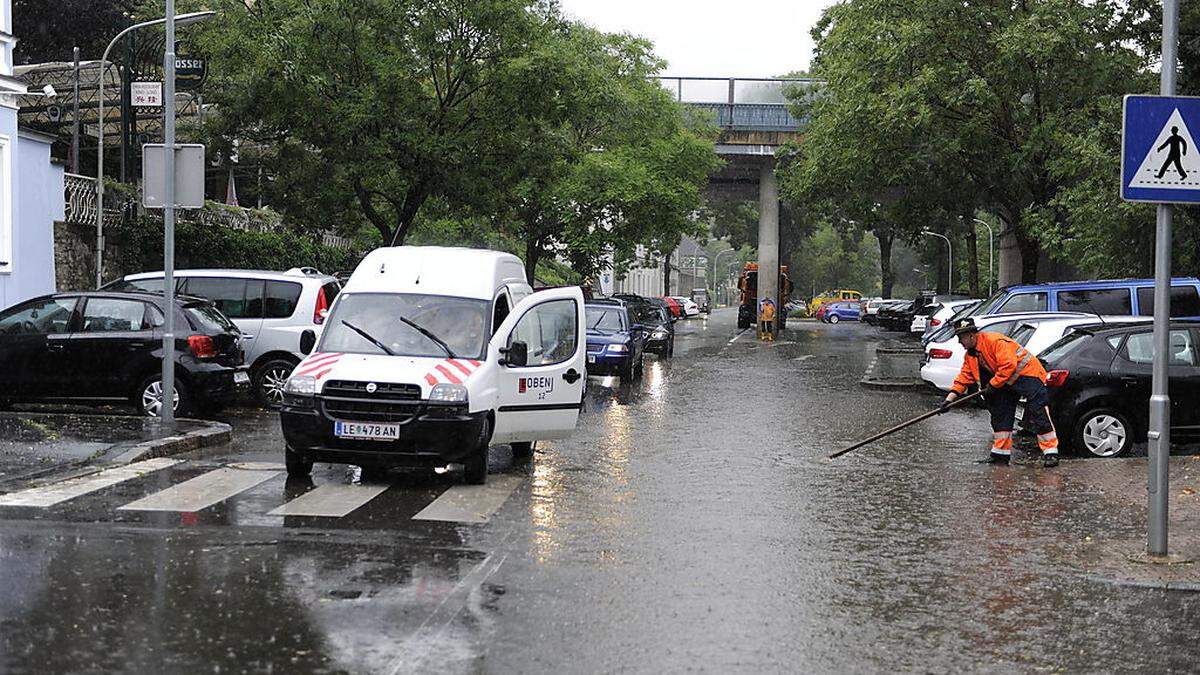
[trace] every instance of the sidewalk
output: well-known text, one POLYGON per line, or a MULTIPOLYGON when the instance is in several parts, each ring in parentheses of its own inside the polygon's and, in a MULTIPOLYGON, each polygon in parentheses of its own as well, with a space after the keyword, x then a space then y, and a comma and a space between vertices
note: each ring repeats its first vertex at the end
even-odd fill
POLYGON ((1078 490, 1094 493, 1097 500, 1126 514, 1111 535, 1090 536, 1068 553, 1064 562, 1078 568, 1087 576, 1103 582, 1177 590, 1200 591, 1200 455, 1171 456, 1169 477, 1169 550, 1175 562, 1171 564, 1149 563, 1145 555, 1147 532, 1147 488, 1148 458, 1144 456, 1119 459, 1086 459, 1063 461, 1059 468, 1078 490))

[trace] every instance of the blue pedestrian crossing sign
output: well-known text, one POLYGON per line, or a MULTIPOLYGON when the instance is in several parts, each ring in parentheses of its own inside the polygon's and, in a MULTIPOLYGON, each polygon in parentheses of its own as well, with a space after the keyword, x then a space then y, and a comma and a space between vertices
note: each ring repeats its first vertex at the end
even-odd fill
POLYGON ((1121 198, 1127 201, 1159 203, 1200 203, 1200 151, 1192 131, 1200 132, 1200 98, 1138 95, 1125 96, 1123 114, 1121 198))

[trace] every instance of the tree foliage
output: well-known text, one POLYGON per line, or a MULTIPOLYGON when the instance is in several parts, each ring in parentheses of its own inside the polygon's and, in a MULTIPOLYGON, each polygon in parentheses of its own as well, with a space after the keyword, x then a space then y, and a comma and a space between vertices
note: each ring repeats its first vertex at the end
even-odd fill
POLYGON ((138 4, 138 0, 12 0, 14 34, 20 38, 13 55, 16 64, 30 64, 57 61, 70 61, 73 57, 73 48, 79 46, 82 60, 99 59, 111 39, 122 30, 132 24, 138 4))

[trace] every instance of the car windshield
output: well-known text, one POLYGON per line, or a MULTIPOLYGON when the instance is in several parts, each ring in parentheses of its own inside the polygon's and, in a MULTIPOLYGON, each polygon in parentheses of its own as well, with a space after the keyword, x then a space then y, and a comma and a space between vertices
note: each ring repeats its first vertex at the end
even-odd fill
POLYGON ((320 346, 320 351, 371 354, 385 353, 384 349, 372 342, 367 336, 379 342, 395 355, 425 357, 446 357, 446 351, 436 340, 418 330, 418 326, 445 343, 457 357, 481 359, 485 356, 487 318, 489 314, 489 303, 483 300, 433 295, 397 293, 341 293, 325 325, 320 346))
POLYGON ((623 323, 620 309, 615 307, 585 306, 586 325, 588 329, 608 333, 622 331, 623 323))
POLYGON ((1039 358, 1044 362, 1053 362, 1058 361, 1070 354, 1084 344, 1088 339, 1092 337, 1089 333, 1079 332, 1071 332, 1064 336, 1041 352, 1039 358))
POLYGON ((970 313, 971 316, 978 316, 987 315, 993 313, 996 307, 1008 297, 1008 291, 1002 289, 994 294, 989 298, 974 308, 970 313))
POLYGON ((211 303, 198 303, 184 307, 184 311, 192 325, 198 330, 204 330, 212 332, 225 332, 237 330, 234 324, 211 303))

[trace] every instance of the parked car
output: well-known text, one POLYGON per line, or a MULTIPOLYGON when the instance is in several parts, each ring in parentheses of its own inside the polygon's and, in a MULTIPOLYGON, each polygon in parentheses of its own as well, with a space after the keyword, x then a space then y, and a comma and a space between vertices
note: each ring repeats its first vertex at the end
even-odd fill
MULTIPOLYGON (((99 291, 55 294, 32 299, 0 312, 0 403, 40 401, 131 402, 143 415, 158 416, 162 405, 162 342, 164 321, 161 294, 99 291)), ((238 380, 246 381, 238 329, 207 300, 181 296, 176 299, 176 387, 174 409, 178 416, 212 412, 224 406, 234 395, 238 380)))
MULTIPOLYGON (((1099 317, 1095 315, 1075 313, 1035 312, 1031 313, 995 315, 986 317, 977 317, 975 321, 980 330, 1008 335, 1035 355, 1077 326, 1084 326, 1101 321, 1117 324, 1145 320, 1138 317, 1099 317)), ((965 353, 957 338, 950 333, 944 340, 931 342, 926 345, 922 359, 921 378, 940 389, 948 391, 954 379, 961 369, 965 353)))
POLYGON ((930 320, 922 337, 923 344, 928 344, 932 337, 938 334, 949 335, 955 321, 970 314, 982 301, 977 299, 967 301, 951 301, 951 304, 956 304, 958 308, 952 308, 949 314, 944 310, 937 312, 930 320))
POLYGON ((942 325, 949 319, 965 307, 973 307, 978 305, 982 300, 974 299, 951 300, 947 299, 927 306, 925 310, 915 315, 913 322, 910 327, 910 332, 921 333, 923 338, 933 330, 942 325))
POLYGON ((673 356, 674 348, 675 334, 673 322, 664 308, 657 307, 641 317, 641 322, 645 329, 645 350, 667 357, 673 356))
POLYGON ((690 299, 698 305, 700 311, 706 314, 711 314, 711 307, 709 295, 707 289, 703 288, 698 288, 692 290, 690 299))
POLYGON ((486 483, 488 447, 493 443, 509 443, 518 456, 530 455, 535 441, 569 437, 574 431, 583 399, 586 356, 584 298, 579 287, 565 287, 532 293, 521 260, 510 253, 462 248, 402 246, 377 249, 365 257, 336 301, 314 351, 315 330, 306 328, 302 348, 310 353, 288 378, 280 418, 286 445, 284 455, 288 475, 308 476, 315 461, 357 464, 374 472, 400 466, 436 468, 461 463, 467 483, 486 483))
POLYGON ((593 300, 585 306, 587 338, 587 375, 616 375, 626 383, 642 375, 643 369, 645 343, 643 331, 635 325, 635 317, 625 301, 617 299, 607 300, 593 300))
POLYGON ((906 332, 911 324, 913 313, 913 301, 898 301, 883 305, 876 314, 876 319, 879 327, 887 331, 906 332))
MULTIPOLYGON (((1112 324, 1078 327, 1045 350, 1041 357, 1048 371, 1051 418, 1062 440, 1073 450, 1084 455, 1110 457, 1126 453, 1135 441, 1145 441, 1149 425, 1148 413, 1154 352, 1152 325, 1147 321, 1136 324, 1112 324)), ((1194 440, 1200 438, 1200 363, 1197 353, 1200 348, 1200 329, 1191 322, 1171 322, 1170 331, 1169 391, 1171 399, 1170 421, 1173 439, 1194 440)))
POLYGON ((682 304, 676 298, 669 296, 663 296, 661 299, 665 302, 672 317, 676 319, 685 318, 682 304))
MULTIPOLYGON (((262 405, 277 407, 283 402, 283 388, 288 376, 304 356, 300 349, 300 336, 307 329, 320 329, 342 286, 335 277, 321 274, 312 268, 297 268, 284 272, 254 270, 208 269, 180 270, 176 272, 176 292, 209 299, 240 329, 251 380, 251 391, 262 405)), ((162 271, 128 275, 105 286, 105 290, 138 290, 162 293, 162 271)))
POLYGON ((828 290, 814 297, 808 304, 809 309, 814 315, 824 303, 839 301, 860 301, 862 298, 862 293, 858 291, 849 289, 839 289, 835 290, 828 290))
POLYGON ((690 298, 679 296, 671 296, 680 304, 683 318, 691 318, 699 315, 701 312, 699 305, 690 298))
POLYGON ((822 308, 823 315, 822 320, 828 323, 834 324, 844 321, 859 321, 861 318, 861 307, 859 302, 832 302, 822 308))
MULTIPOLYGON (((982 316, 994 314, 1039 311, 1072 311, 1103 315, 1132 315, 1153 317, 1154 279, 1125 279, 1117 280, 1062 282, 1008 286, 999 290, 972 312, 972 316, 982 316)), ((1172 278, 1171 305, 1171 318, 1200 319, 1200 279, 1193 277, 1172 278)))

